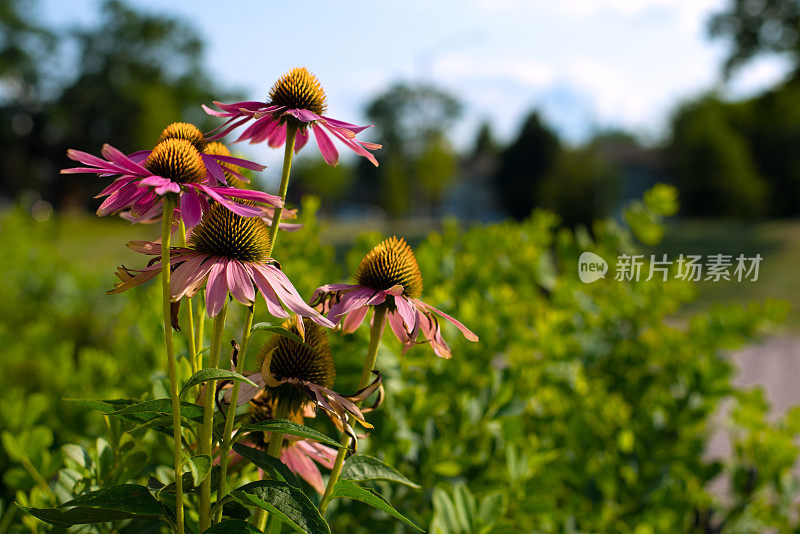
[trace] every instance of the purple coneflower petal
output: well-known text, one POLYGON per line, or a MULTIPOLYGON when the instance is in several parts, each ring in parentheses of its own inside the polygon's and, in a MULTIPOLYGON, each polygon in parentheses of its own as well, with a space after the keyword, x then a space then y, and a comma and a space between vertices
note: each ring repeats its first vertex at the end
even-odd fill
POLYGON ((180 202, 181 212, 185 225, 190 228, 195 226, 201 219, 203 211, 203 207, 196 189, 192 188, 187 188, 180 197, 180 202))
POLYGON ((369 152, 365 149, 359 144, 350 139, 348 139, 336 130, 335 129, 327 128, 332 134, 338 138, 357 154, 367 158, 371 163, 377 167, 379 165, 375 157, 369 152))
POLYGON ((214 264, 212 260, 207 261, 207 257, 203 255, 195 254, 176 267, 172 274, 170 282, 171 288, 171 297, 173 301, 177 301, 187 295, 193 295, 206 277, 214 264))
POLYGON ((281 453, 281 461, 287 465, 291 471, 301 477, 313 487, 318 493, 322 494, 325 490, 323 479, 319 470, 311 459, 305 453, 302 449, 298 448, 296 444, 292 444, 286 448, 281 453))
POLYGON ((406 298, 402 296, 395 296, 394 300, 398 313, 405 324, 407 332, 413 331, 416 325, 416 311, 411 303, 406 298))
POLYGON ((281 147, 285 142, 286 138, 286 134, 287 128, 285 123, 283 124, 279 124, 269 137, 268 140, 268 145, 273 148, 281 147))
POLYGON ((291 283, 287 276, 279 269, 273 265, 253 266, 263 273, 278 296, 287 308, 297 314, 310 319, 320 325, 329 328, 333 328, 333 323, 313 309, 305 302, 291 283))
POLYGON ((251 278, 245 268, 238 260, 230 259, 227 266, 226 271, 227 285, 232 296, 242 304, 249 305, 255 300, 255 290, 251 278))
POLYGON ((308 143, 309 136, 307 131, 298 131, 296 138, 294 150, 295 154, 299 153, 299 151, 308 143))
POLYGON ((300 121, 306 123, 313 122, 321 120, 320 116, 314 113, 309 110, 300 108, 294 109, 289 109, 284 112, 283 115, 290 115, 294 117, 300 121))
POLYGON ((370 306, 364 305, 350 312, 345 318, 342 327, 342 331, 345 333, 352 333, 363 323, 370 306))
POLYGON ((446 319, 456 326, 469 341, 476 342, 479 340, 478 336, 468 329, 467 327, 457 320, 449 315, 429 305, 418 299, 414 299, 414 303, 423 311, 427 311, 432 312, 446 319))
POLYGON ((99 198, 105 196, 107 196, 115 192, 124 186, 136 180, 138 178, 128 175, 123 175, 115 180, 108 186, 95 196, 95 198, 99 198))
POLYGON ((295 445, 303 449, 306 454, 319 464, 329 469, 332 469, 337 455, 337 450, 319 443, 304 439, 296 441, 295 445))
POLYGON ((210 317, 214 317, 220 312, 226 301, 228 293, 227 281, 225 274, 226 267, 229 260, 223 257, 219 257, 215 259, 209 271, 208 278, 206 285, 206 300, 207 312, 210 317))
POLYGON ((256 137, 269 127, 271 123, 275 122, 269 114, 257 120, 242 132, 235 142, 238 142, 256 137))
POLYGON ((333 127, 333 128, 349 130, 355 134, 357 134, 363 131, 372 126, 372 125, 363 126, 359 126, 329 117, 325 116, 320 117, 329 125, 333 127))
POLYGON ((330 315, 335 318, 346 314, 362 306, 366 305, 377 295, 385 297, 381 292, 370 288, 360 287, 344 295, 340 302, 331 307, 330 315))
POLYGON ((289 313, 283 308, 280 300, 271 285, 270 281, 264 273, 255 265, 248 266, 248 269, 250 274, 266 301, 268 312, 275 317, 281 318, 285 318, 289 317, 289 313))
POLYGON ((104 144, 101 150, 101 152, 108 160, 121 167, 127 169, 129 173, 140 175, 146 175, 150 172, 141 165, 131 160, 123 153, 109 144, 104 144))
POLYGON ((332 141, 320 126, 314 123, 313 128, 314 133, 317 143, 317 145, 325 161, 329 165, 337 165, 339 154, 332 141))
POLYGON ((278 122, 273 119, 271 115, 269 115, 262 118, 267 121, 263 126, 263 127, 250 138, 250 144, 254 144, 263 142, 269 138, 276 131, 280 125, 278 122))
POLYGON ((221 189, 228 189, 224 193, 230 197, 232 191, 241 191, 233 188, 213 188, 200 184, 190 184, 195 188, 199 189, 234 213, 246 217, 254 217, 263 215, 263 210, 256 207, 239 204, 222 196, 217 192, 221 189))
POLYGON ((128 206, 139 197, 142 191, 135 182, 129 182, 108 197, 100 206, 97 211, 97 215, 104 216, 120 210, 128 206))

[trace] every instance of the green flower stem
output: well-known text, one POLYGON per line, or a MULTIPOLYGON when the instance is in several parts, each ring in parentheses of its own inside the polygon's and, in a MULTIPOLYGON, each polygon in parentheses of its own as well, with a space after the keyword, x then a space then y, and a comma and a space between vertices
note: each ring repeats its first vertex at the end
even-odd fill
MULTIPOLYGON (((279 195, 282 200, 286 198, 294 150, 298 125, 292 120, 287 121, 287 128, 284 159, 282 173, 279 195)), ((270 247, 268 253, 271 257, 277 239, 278 231, 283 209, 284 208, 275 208, 273 215, 273 220, 270 231, 270 247)))
MULTIPOLYGON (((378 349, 385 325, 387 311, 388 311, 386 304, 374 307, 372 326, 370 332, 370 337, 367 354, 362 372, 361 379, 357 389, 360 390, 367 386, 370 382, 376 362, 378 349)), ((343 467, 345 456, 350 446, 351 439, 348 434, 344 433, 341 440, 343 448, 339 449, 336 459, 327 484, 320 506, 320 512, 323 514, 331 500, 334 487, 337 483, 343 467)), ((356 403, 360 406, 361 402, 356 403)))
MULTIPOLYGON (((189 359, 192 375, 197 372, 198 368, 196 356, 197 354, 197 346, 195 337, 194 318, 194 310, 191 297, 186 297, 187 321, 188 322, 186 334, 189 346, 189 359)), ((179 236, 181 237, 180 246, 185 247, 186 245, 186 229, 182 218, 179 222, 179 236)))
MULTIPOLYGON (((227 494, 226 487, 226 478, 229 459, 229 454, 231 447, 232 435, 241 382, 234 381, 232 387, 230 402, 227 410, 222 442, 220 452, 220 472, 218 492, 218 501, 227 494)), ((247 309, 242 334, 242 340, 238 357, 236 372, 240 374, 243 373, 253 320, 254 310, 255 303, 247 309)), ((220 508, 216 515, 215 521, 220 522, 222 515, 222 508, 220 508)))
POLYGON ((197 305, 198 307, 197 312, 198 322, 196 330, 196 336, 195 345, 196 351, 193 357, 195 361, 194 368, 201 369, 202 367, 201 359, 202 361, 201 353, 204 348, 204 344, 205 338, 204 339, 205 317, 204 308, 205 308, 203 295, 200 291, 197 305))
MULTIPOLYGON (((213 447, 213 415, 215 403, 216 381, 208 381, 205 386, 203 407, 204 411, 202 431, 199 440, 199 454, 211 456, 213 447)), ((207 368, 219 368, 219 362, 221 345, 227 310, 227 301, 214 319, 210 353, 207 368)), ((211 505, 211 477, 207 476, 201 483, 200 502, 200 532, 208 529, 211 525, 210 509, 211 505)))
POLYGON ((180 534, 184 534, 184 520, 182 474, 182 437, 180 405, 177 370, 177 362, 174 352, 171 318, 171 302, 170 279, 171 269, 170 256, 171 231, 173 214, 176 203, 175 195, 164 195, 162 221, 162 287, 165 345, 167 356, 173 419, 173 446, 176 486, 176 531, 180 534))

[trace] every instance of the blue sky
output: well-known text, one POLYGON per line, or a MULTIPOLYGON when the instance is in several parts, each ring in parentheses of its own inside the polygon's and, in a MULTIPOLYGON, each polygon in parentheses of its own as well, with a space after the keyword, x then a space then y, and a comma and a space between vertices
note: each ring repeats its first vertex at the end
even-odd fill
MULTIPOLYGON (((466 114, 453 137, 460 146, 469 142, 479 121, 489 119, 501 141, 512 137, 526 111, 538 106, 565 137, 577 143, 598 128, 621 126, 652 140, 663 134, 668 116, 680 100, 717 86, 725 44, 709 42, 704 32, 707 15, 723 6, 726 0, 473 0, 426 2, 416 0, 372 2, 174 0, 166 5, 162 0, 131 0, 135 6, 157 12, 177 14, 189 20, 207 40, 208 69, 225 85, 242 89, 250 98, 261 99, 277 76, 294 66, 307 66, 318 75, 328 94, 330 115, 354 122, 364 120, 361 111, 366 100, 396 80, 423 80, 437 83, 457 94, 466 105, 466 114)), ((43 18, 56 25, 95 21, 101 0, 42 0, 43 18)), ((747 94, 779 80, 786 68, 777 59, 758 61, 741 73, 725 91, 735 95, 747 94)))

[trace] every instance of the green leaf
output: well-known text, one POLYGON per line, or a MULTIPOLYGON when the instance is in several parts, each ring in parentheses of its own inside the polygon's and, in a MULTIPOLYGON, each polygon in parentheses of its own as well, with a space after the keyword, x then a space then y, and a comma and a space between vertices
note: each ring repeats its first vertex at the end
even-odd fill
POLYGON ((487 495, 481 500, 479 508, 478 516, 481 524, 489 526, 493 525, 499 521, 504 513, 506 507, 504 494, 500 492, 494 492, 487 495))
POLYGON ((137 515, 125 512, 95 508, 78 507, 65 511, 57 509, 50 509, 28 508, 17 503, 17 506, 35 517, 43 521, 59 527, 69 527, 73 525, 82 524, 103 523, 134 518, 137 515))
POLYGON ((330 534, 330 528, 317 509, 305 494, 300 490, 291 486, 285 482, 272 480, 263 480, 246 484, 232 491, 231 495, 236 499, 246 505, 256 506, 272 513, 282 521, 298 532, 312 534, 330 534))
POLYGON ((345 461, 341 474, 341 478, 357 481, 372 480, 381 480, 399 483, 414 488, 420 488, 420 486, 404 476, 392 466, 377 458, 363 454, 354 454, 345 461))
POLYGON ((420 531, 424 531, 410 520, 401 514, 380 494, 373 490, 359 486, 350 480, 340 479, 336 484, 333 493, 333 498, 348 498, 360 501, 373 507, 383 511, 395 518, 420 531))
POLYGON ((460 483, 455 485, 453 493, 454 493, 453 504, 454 502, 457 517, 462 528, 467 532, 473 531, 476 526, 476 505, 474 497, 465 484, 460 483))
MULTIPOLYGON (((148 413, 162 414, 172 414, 172 404, 170 399, 156 399, 142 402, 122 408, 110 413, 104 413, 107 415, 121 416, 148 413)), ((196 404, 185 402, 181 402, 181 415, 193 421, 200 422, 203 416, 203 407, 196 404)))
POLYGON ((432 499, 434 511, 434 516, 442 527, 449 532, 457 532, 459 528, 454 504, 447 492, 441 488, 438 487, 433 490, 432 499))
POLYGON ((242 425, 241 430, 248 432, 258 431, 267 432, 274 432, 308 438, 327 445, 338 448, 344 447, 338 442, 316 430, 287 420, 279 419, 272 419, 255 423, 242 425))
POLYGON ((208 455, 197 455, 186 459, 185 461, 189 468, 192 475, 193 482, 195 487, 199 486, 202 481, 209 475, 212 467, 212 458, 208 455))
POLYGON ((225 520, 213 526, 206 530, 204 530, 202 534, 252 534, 256 533, 261 534, 263 532, 244 520, 234 519, 232 520, 225 520))
POLYGON ((263 323, 258 323, 251 328, 251 333, 258 331, 265 331, 269 332, 286 337, 301 344, 305 344, 302 338, 296 334, 287 329, 277 326, 271 325, 268 323, 261 322, 263 323))
POLYGON ((233 449, 244 458, 248 460, 258 467, 266 471, 272 479, 277 479, 286 482, 294 487, 300 488, 300 486, 296 476, 284 463, 261 450, 238 443, 234 443, 233 449))
POLYGON ((215 380, 230 380, 243 382, 260 389, 258 385, 246 377, 233 371, 216 368, 202 369, 193 374, 183 387, 179 396, 181 397, 193 387, 199 384, 215 380))
POLYGON ((81 495, 70 501, 61 505, 60 508, 77 506, 95 508, 133 514, 137 516, 159 516, 163 514, 163 510, 160 504, 154 499, 145 486, 129 484, 123 484, 94 491, 81 495))
POLYGON ((28 457, 24 449, 17 439, 11 432, 3 431, 0 437, 4 448, 9 457, 16 462, 20 462, 28 457))

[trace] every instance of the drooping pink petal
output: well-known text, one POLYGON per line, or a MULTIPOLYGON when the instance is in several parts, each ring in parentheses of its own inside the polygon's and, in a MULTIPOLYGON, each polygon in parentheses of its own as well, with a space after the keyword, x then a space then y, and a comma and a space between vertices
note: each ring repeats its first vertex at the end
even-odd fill
POLYGON ((225 272, 228 261, 226 258, 218 257, 214 262, 209 272, 206 287, 206 302, 207 312, 210 317, 216 316, 222 309, 227 298, 228 292, 227 282, 225 272))
MULTIPOLYGON (((261 191, 253 190, 239 189, 231 187, 221 187, 217 188, 211 188, 216 193, 227 197, 266 203, 276 207, 280 207, 283 206, 283 200, 278 196, 261 191)), ((264 208, 258 208, 260 216, 264 214, 264 208)))
POLYGON ((336 148, 331 140, 319 125, 315 124, 312 126, 318 147, 325 161, 328 165, 337 165, 339 155, 336 148))
POLYGON ((307 482, 320 494, 324 493, 325 488, 321 473, 311 459, 305 454, 303 450, 297 447, 293 444, 285 448, 281 453, 281 459, 287 466, 292 471, 302 478, 307 482))
POLYGON ((294 149, 294 153, 297 154, 305 146, 309 139, 309 135, 307 131, 298 131, 296 137, 294 149))
POLYGON ((266 302, 268 311, 272 316, 279 318, 285 318, 289 317, 289 313, 284 310, 280 300, 271 285, 270 281, 258 266, 252 265, 247 266, 250 275, 256 283, 266 302))
MULTIPOLYGON (((224 197, 217 192, 218 190, 223 188, 213 188, 200 184, 189 184, 190 186, 203 191, 226 208, 236 214, 246 217, 262 216, 263 212, 260 208, 239 204, 224 197)), ((237 192, 242 190, 231 188, 224 188, 227 189, 237 192)), ((225 191, 226 195, 230 195, 230 191, 225 191)))
POLYGON ((242 264, 238 260, 232 259, 228 263, 226 271, 227 283, 231 295, 242 304, 249 305, 255 300, 255 290, 250 276, 242 264))
POLYGON ((327 128, 331 133, 342 141, 346 145, 357 154, 367 158, 371 163, 377 167, 379 165, 375 157, 362 146, 352 140, 347 138, 340 133, 335 129, 327 128))
POLYGON ((263 171, 267 167, 264 165, 262 165, 249 160, 232 156, 220 155, 214 155, 210 157, 214 158, 213 159, 231 164, 244 168, 251 170, 258 171, 263 171))
POLYGON ((203 211, 199 196, 194 188, 187 188, 180 197, 180 205, 182 218, 186 226, 190 228, 195 226, 201 219, 203 211))
POLYGON ((322 119, 329 125, 335 128, 341 129, 345 129, 357 134, 374 125, 359 126, 339 120, 326 116, 322 116, 322 119))
POLYGON ((290 310, 299 315, 310 319, 320 325, 329 328, 334 326, 332 322, 318 313, 305 302, 291 283, 287 276, 279 269, 272 265, 262 265, 260 270, 270 282, 270 284, 286 307, 290 310))
POLYGON ((283 124, 279 124, 269 137, 268 140, 268 145, 273 148, 281 147, 285 143, 286 135, 286 125, 284 122, 283 124))
POLYGON ((170 282, 171 286, 171 297, 173 301, 177 301, 187 295, 192 296, 198 287, 206 277, 214 264, 214 261, 201 254, 197 254, 190 257, 173 270, 170 282))
POLYGON ((359 288, 347 293, 342 297, 341 301, 335 304, 331 307, 330 316, 336 318, 342 316, 362 306, 367 305, 368 302, 382 292, 372 289, 359 286, 359 288))
POLYGON ((413 301, 417 307, 424 311, 432 312, 443 317, 449 321, 460 330, 467 340, 475 342, 479 340, 478 336, 468 329, 467 327, 457 320, 449 315, 429 305, 418 299, 414 299, 413 301))
POLYGON ((209 185, 216 186, 220 184, 228 185, 224 173, 222 166, 214 158, 207 154, 201 154, 201 157, 206 168, 208 177, 211 178, 208 181, 209 185))
POLYGON ((126 208, 134 201, 140 197, 142 191, 135 182, 129 182, 115 192, 108 196, 104 202, 100 206, 97 211, 97 216, 104 216, 126 208))
POLYGON ((342 327, 342 331, 345 333, 352 333, 363 323, 370 306, 364 305, 348 313, 344 320, 342 327))
POLYGON ((329 469, 333 468, 335 460, 337 456, 337 450, 332 448, 310 440, 305 439, 296 441, 297 446, 303 449, 306 454, 319 464, 329 469))
POLYGON ((408 332, 413 331, 415 327, 416 315, 416 311, 413 306, 403 295, 394 297, 394 299, 397 311, 402 318, 408 332))
POLYGON ((255 121, 239 135, 235 142, 238 142, 256 137, 263 132, 264 129, 268 128, 270 124, 273 120, 271 116, 267 115, 255 121))
MULTIPOLYGON (((240 383, 239 395, 237 401, 237 407, 245 404, 254 398, 266 385, 260 371, 253 374, 244 376, 260 386, 258 388, 244 382, 240 383)), ((224 401, 229 405, 232 397, 231 391, 229 388, 223 395, 224 401)))
POLYGON ((98 198, 109 195, 115 192, 124 186, 136 180, 136 178, 129 175, 125 175, 121 177, 116 179, 108 186, 95 196, 95 198, 98 198))

